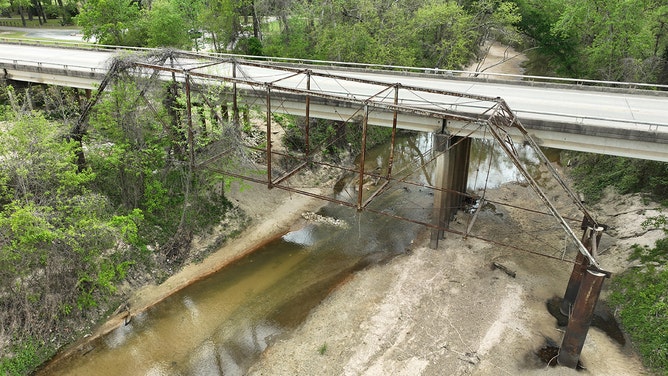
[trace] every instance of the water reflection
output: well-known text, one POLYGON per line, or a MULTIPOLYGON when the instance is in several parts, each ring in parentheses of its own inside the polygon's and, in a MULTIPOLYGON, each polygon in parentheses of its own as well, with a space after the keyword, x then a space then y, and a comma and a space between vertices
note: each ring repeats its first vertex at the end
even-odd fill
MULTIPOLYGON (((472 192, 480 192, 486 188, 489 189, 497 188, 502 184, 510 182, 523 182, 526 180, 510 159, 506 155, 504 150, 493 140, 475 140, 471 145, 471 156, 469 170, 469 177, 467 189, 472 192)), ((515 148, 520 159, 531 175, 536 179, 539 168, 538 156, 532 148, 515 145, 515 148)))
MULTIPOLYGON (((392 176, 395 181, 389 191, 401 190, 405 192, 418 189, 415 184, 404 184, 399 182, 407 181, 428 186, 435 186, 436 166, 432 135, 422 133, 414 135, 404 135, 397 137, 393 170, 392 176)), ((518 170, 502 148, 496 141, 475 139, 471 144, 467 189, 469 193, 475 193, 479 194, 486 189, 494 189, 505 183, 527 181, 522 173, 518 170)), ((369 177, 364 183, 363 201, 369 197, 387 173, 389 166, 389 154, 385 148, 374 148, 367 152, 367 158, 365 164, 365 171, 382 177, 376 179, 369 177)), ((359 183, 358 173, 348 173, 343 176, 334 187, 335 199, 351 202, 357 202, 359 183)), ((538 156, 532 148, 521 145, 514 145, 519 159, 534 179, 538 181, 542 178, 538 156)), ((386 202, 382 204, 387 206, 386 202)))

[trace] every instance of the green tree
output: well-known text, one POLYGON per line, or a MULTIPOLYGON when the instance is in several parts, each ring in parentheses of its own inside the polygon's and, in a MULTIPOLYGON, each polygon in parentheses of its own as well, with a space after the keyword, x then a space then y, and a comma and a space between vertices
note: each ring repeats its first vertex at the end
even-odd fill
POLYGON ((577 46, 579 42, 575 36, 562 33, 557 34, 553 32, 553 26, 558 20, 563 9, 563 5, 556 1, 514 0, 522 16, 517 26, 529 41, 529 46, 538 48, 530 53, 529 69, 535 74, 542 75, 548 75, 555 74, 569 77, 580 76, 582 70, 579 66, 579 59, 576 53, 577 46))
POLYGON ((418 64, 424 66, 435 67, 449 69, 460 68, 473 58, 477 48, 477 36, 474 30, 473 18, 465 12, 463 8, 453 2, 442 2, 434 1, 418 9, 412 22, 413 29, 421 32, 416 35, 420 53, 418 64))
POLYGON ((552 67, 552 71, 562 75, 603 80, 657 82, 664 67, 665 61, 663 57, 666 49, 668 34, 668 5, 662 0, 638 1, 588 0, 553 0, 542 2, 531 0, 514 0, 523 14, 523 20, 519 25, 522 31, 534 39, 542 56, 548 61, 538 61, 541 66, 552 67))
MULTIPOLYGON (((74 161, 78 145, 63 138, 65 127, 48 121, 40 115, 32 113, 11 119, 2 124, 3 132, 0 141, 0 185, 0 295, 0 323, 5 334, 17 340, 16 345, 34 338, 44 339, 39 346, 46 346, 56 340, 56 328, 63 318, 75 313, 85 316, 89 307, 97 305, 115 290, 114 284, 123 278, 131 264, 131 255, 142 242, 133 235, 132 227, 141 223, 141 211, 115 216, 107 198, 91 191, 88 187, 96 175, 90 170, 79 171, 74 161)), ((38 354, 47 353, 39 349, 38 354)))
POLYGON ((2 13, 4 12, 11 7, 11 3, 10 0, 0 0, 0 13, 2 13))
POLYGON ((89 40, 94 39, 97 43, 115 45, 133 45, 138 46, 144 43, 146 38, 142 29, 140 28, 144 23, 140 22, 142 13, 139 6, 140 2, 130 2, 126 0, 88 0, 83 5, 80 13, 76 18, 76 22, 82 29, 84 39, 89 40))
POLYGON ((147 24, 146 31, 148 35, 147 47, 173 47, 183 49, 189 49, 192 42, 188 32, 189 26, 185 15, 177 2, 168 0, 154 0, 151 9, 147 15, 147 24))
POLYGON ((203 28, 209 32, 211 36, 213 45, 216 52, 226 52, 228 46, 232 45, 236 41, 237 37, 241 30, 241 25, 239 20, 239 16, 234 5, 234 2, 230 0, 204 0, 204 5, 199 18, 203 28))

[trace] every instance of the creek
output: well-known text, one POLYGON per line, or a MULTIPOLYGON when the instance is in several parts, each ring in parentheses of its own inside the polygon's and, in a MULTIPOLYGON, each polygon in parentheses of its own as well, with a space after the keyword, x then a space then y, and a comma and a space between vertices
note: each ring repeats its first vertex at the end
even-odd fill
MULTIPOLYGON (((388 259, 407 250, 423 228, 417 224, 367 212, 358 212, 350 208, 331 204, 322 208, 318 214, 344 221, 345 227, 334 227, 328 224, 311 223, 296 231, 289 233, 207 278, 191 285, 148 310, 132 318, 130 323, 93 342, 92 350, 85 354, 62 360, 52 375, 242 375, 271 343, 297 327, 329 293, 356 271, 388 259)), ((433 193, 428 189, 398 183, 371 203, 374 209, 388 214, 428 222, 431 216, 433 193)), ((520 180, 516 170, 501 156, 502 152, 488 147, 486 142, 477 141, 473 144, 469 180, 469 190, 479 189, 484 184, 491 188, 507 181, 520 180), (487 174, 487 166, 493 169, 487 174)), ((432 184, 435 163, 424 164, 426 151, 431 149, 431 136, 426 133, 398 137, 393 171, 413 171, 410 181, 432 184)), ((367 151, 366 168, 385 170, 389 159, 389 144, 367 151)), ((340 199, 355 200, 355 176, 344 176, 336 186, 334 193, 340 199)), ((532 159, 531 153, 527 152, 527 158, 532 159)))

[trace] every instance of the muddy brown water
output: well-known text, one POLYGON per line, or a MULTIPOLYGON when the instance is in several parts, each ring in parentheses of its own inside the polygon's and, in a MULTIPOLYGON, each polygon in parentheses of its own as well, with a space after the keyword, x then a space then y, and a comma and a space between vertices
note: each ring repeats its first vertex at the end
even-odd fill
MULTIPOLYGON (((55 369, 49 368, 50 375, 242 375, 270 344, 299 325, 313 308, 319 304, 334 288, 356 271, 406 251, 422 227, 412 223, 336 205, 327 205, 318 214, 343 220, 349 226, 345 229, 323 224, 310 224, 296 232, 291 232, 213 275, 182 290, 150 309, 134 317, 128 325, 120 327, 94 342, 89 352, 60 361, 55 369)), ((397 184, 370 204, 377 210, 427 222, 431 214, 433 195, 428 189, 397 184)), ((519 179, 518 173, 486 143, 477 141, 474 145, 468 189, 480 188, 484 184, 491 188, 505 182, 519 179), (487 175, 487 166, 492 166, 492 171, 487 175)), ((394 170, 398 175, 411 173, 411 180, 432 184, 433 163, 422 166, 426 151, 431 149, 431 136, 422 134, 399 137, 394 170)), ((367 152, 367 169, 386 168, 390 150, 386 145, 367 152)), ((355 198, 356 177, 348 176, 337 184, 336 195, 340 198, 355 198)))

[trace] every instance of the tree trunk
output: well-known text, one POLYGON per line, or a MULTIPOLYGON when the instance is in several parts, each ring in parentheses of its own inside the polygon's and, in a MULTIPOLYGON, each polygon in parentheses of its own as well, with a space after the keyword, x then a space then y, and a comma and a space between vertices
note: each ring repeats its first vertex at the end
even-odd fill
POLYGON ((23 6, 19 6, 19 13, 21 17, 23 27, 27 27, 27 23, 25 17, 25 9, 23 6))
POLYGON ((61 21, 63 26, 66 25, 67 22, 66 17, 67 12, 65 8, 62 0, 57 0, 57 4, 58 4, 61 16, 62 21, 61 21))
POLYGON ((41 15, 41 18, 40 25, 45 24, 47 23, 47 19, 42 2, 40 0, 36 0, 38 16, 38 19, 41 15))
POLYGON ((261 40, 261 36, 260 23, 257 13, 256 7, 255 5, 255 1, 251 1, 251 7, 253 23, 253 33, 254 37, 261 40))
POLYGON ((663 65, 660 73, 658 79, 658 84, 664 84, 662 85, 668 84, 668 49, 666 49, 663 55, 663 65))

